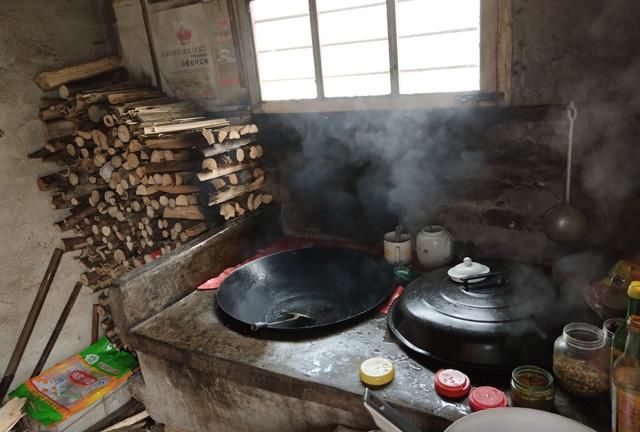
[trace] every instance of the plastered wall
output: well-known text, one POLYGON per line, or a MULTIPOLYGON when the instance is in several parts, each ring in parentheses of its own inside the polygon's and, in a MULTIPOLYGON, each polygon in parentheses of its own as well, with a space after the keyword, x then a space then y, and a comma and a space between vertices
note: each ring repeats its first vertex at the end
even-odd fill
MULTIPOLYGON (((37 191, 36 176, 54 172, 55 165, 27 159, 26 154, 43 146, 43 130, 38 115, 40 99, 44 94, 32 81, 38 72, 93 59, 113 52, 103 0, 2 0, 0 4, 0 201, 0 238, 2 242, 0 249, 0 369, 4 372, 53 250, 58 244, 61 235, 51 223, 64 216, 64 212, 50 209, 47 194, 37 191)), ((68 254, 63 260, 12 386, 16 386, 28 377, 37 360, 80 273, 80 266, 68 254)), ((47 365, 62 360, 80 350, 90 343, 91 309, 96 297, 82 291, 47 365)))

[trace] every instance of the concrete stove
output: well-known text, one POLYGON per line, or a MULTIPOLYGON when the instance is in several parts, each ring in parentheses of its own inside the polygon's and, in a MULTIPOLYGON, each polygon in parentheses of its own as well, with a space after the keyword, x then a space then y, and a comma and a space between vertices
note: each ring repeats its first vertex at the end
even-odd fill
MULTIPOLYGON (((373 356, 384 356, 394 361, 397 375, 392 384, 376 392, 426 431, 442 431, 453 421, 470 412, 466 402, 445 402, 433 391, 433 367, 427 368, 409 357, 394 340, 387 329, 384 315, 376 314, 332 333, 316 335, 309 339, 266 340, 239 333, 225 325, 215 311, 215 292, 193 292, 194 286, 251 254, 257 243, 246 239, 263 239, 258 218, 250 218, 234 224, 162 260, 156 265, 129 275, 109 291, 109 299, 115 319, 126 343, 138 353, 145 383, 140 392, 150 414, 156 420, 187 432, 232 431, 237 432, 252 431, 331 431, 339 425, 365 430, 373 428, 374 424, 362 405, 363 388, 357 372, 360 361, 373 356)), ((608 410, 605 400, 587 404, 570 399, 558 389, 558 408, 561 413, 588 424, 598 430, 606 431, 608 410)))

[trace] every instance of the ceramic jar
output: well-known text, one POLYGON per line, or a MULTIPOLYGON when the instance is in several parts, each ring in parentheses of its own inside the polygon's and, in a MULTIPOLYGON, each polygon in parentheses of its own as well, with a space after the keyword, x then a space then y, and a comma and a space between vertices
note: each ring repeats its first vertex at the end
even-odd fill
POLYGON ((426 269, 433 269, 447 264, 451 261, 453 257, 454 239, 450 232, 442 226, 434 225, 429 225, 419 232, 416 239, 416 245, 417 255, 420 262, 426 269))

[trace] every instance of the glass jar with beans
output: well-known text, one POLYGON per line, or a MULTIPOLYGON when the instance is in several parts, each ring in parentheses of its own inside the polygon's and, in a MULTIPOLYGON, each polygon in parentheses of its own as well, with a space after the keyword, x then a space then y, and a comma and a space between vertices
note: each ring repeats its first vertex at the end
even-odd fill
POLYGON ((585 323, 572 323, 565 326, 562 334, 556 340, 554 346, 553 371, 558 381, 568 392, 581 397, 594 397, 609 391, 609 348, 606 343, 606 338, 603 330, 593 325, 585 323))

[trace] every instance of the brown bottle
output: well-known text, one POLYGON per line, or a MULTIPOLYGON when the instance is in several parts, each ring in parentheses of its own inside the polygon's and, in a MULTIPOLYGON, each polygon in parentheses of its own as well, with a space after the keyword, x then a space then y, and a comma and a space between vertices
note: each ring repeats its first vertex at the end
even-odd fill
POLYGON ((631 315, 627 322, 627 338, 624 353, 615 361, 612 372, 612 428, 614 432, 640 432, 640 315, 631 315))

